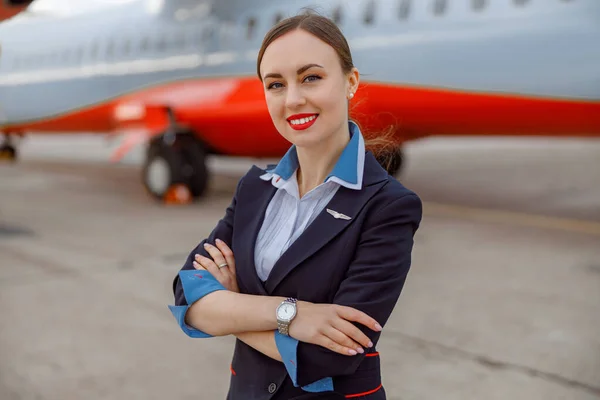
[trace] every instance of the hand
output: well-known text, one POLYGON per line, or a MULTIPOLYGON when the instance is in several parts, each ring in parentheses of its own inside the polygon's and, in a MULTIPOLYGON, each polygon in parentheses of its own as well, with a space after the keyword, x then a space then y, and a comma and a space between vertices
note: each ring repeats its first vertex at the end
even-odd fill
POLYGON ((205 242, 204 248, 210 255, 212 259, 203 256, 199 254, 195 254, 195 260, 193 263, 194 269, 202 269, 206 270, 212 274, 214 278, 218 280, 227 290, 239 293, 239 289, 236 276, 235 261, 232 250, 222 241, 220 239, 216 239, 216 247, 205 242), (227 265, 219 268, 219 265, 223 265, 227 265))
POLYGON ((373 347, 370 339, 350 321, 358 322, 377 332, 383 329, 375 320, 359 310, 349 307, 332 304, 316 304, 308 302, 298 301, 297 306, 298 311, 297 315, 291 323, 289 329, 290 336, 300 341, 316 344, 343 355, 354 355, 364 352, 363 347, 373 347))

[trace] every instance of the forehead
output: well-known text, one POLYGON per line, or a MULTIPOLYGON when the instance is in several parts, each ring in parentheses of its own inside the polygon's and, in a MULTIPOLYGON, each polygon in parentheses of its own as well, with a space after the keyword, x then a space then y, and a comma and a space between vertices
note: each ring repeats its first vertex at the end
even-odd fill
POLYGON ((273 41, 267 48, 264 53, 261 63, 261 75, 272 72, 285 73, 292 72, 295 74, 297 69, 304 65, 313 63, 318 64, 326 68, 333 68, 339 65, 338 55, 332 47, 315 36, 303 30, 295 30, 289 32, 273 41))

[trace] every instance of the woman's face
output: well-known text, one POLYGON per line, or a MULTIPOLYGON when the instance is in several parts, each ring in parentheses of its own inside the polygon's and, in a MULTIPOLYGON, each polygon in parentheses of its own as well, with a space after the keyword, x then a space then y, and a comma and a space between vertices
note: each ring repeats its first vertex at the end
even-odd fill
POLYGON ((278 38, 267 47, 260 65, 260 70, 263 81, 267 106, 275 127, 288 141, 299 147, 310 147, 328 142, 336 136, 347 132, 348 110, 348 95, 356 91, 358 84, 358 73, 355 68, 350 74, 343 73, 338 54, 332 47, 304 30, 294 30, 278 38))

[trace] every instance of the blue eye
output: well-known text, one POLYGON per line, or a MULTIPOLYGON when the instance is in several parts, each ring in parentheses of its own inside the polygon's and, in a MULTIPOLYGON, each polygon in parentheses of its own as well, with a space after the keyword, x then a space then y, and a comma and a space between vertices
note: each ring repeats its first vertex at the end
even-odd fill
POLYGON ((278 85, 282 85, 278 82, 273 82, 275 83, 271 83, 270 86, 269 84, 267 88, 270 89, 279 88, 275 86, 278 85))
POLYGON ((310 81, 314 81, 310 78, 314 78, 314 80, 320 80, 321 78, 320 76, 316 75, 311 75, 307 76, 304 80, 306 81, 308 80, 310 81))

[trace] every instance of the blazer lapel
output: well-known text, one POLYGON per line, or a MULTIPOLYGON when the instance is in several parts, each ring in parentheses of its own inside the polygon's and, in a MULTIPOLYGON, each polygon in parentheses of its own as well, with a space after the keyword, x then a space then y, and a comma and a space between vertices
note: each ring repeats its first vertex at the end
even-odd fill
POLYGON ((238 249, 241 249, 239 258, 247 261, 244 268, 237 269, 238 279, 245 286, 250 290, 250 294, 254 294, 267 295, 262 282, 256 273, 255 258, 255 249, 256 241, 266 213, 266 210, 270 201, 277 190, 270 181, 264 181, 259 178, 257 178, 254 184, 256 187, 249 188, 245 199, 239 199, 239 203, 240 207, 236 210, 236 214, 239 213, 236 223, 240 232, 236 235, 240 238, 240 242, 238 249))
POLYGON ((342 185, 329 203, 290 247, 283 253, 274 266, 265 284, 266 292, 270 295, 283 279, 305 260, 324 246, 352 223, 355 218, 367 202, 387 180, 387 174, 377 163, 374 157, 367 153, 365 161, 365 166, 363 182, 363 188, 359 191, 346 188, 342 185), (334 218, 327 210, 328 208, 351 218, 350 220, 334 218))

